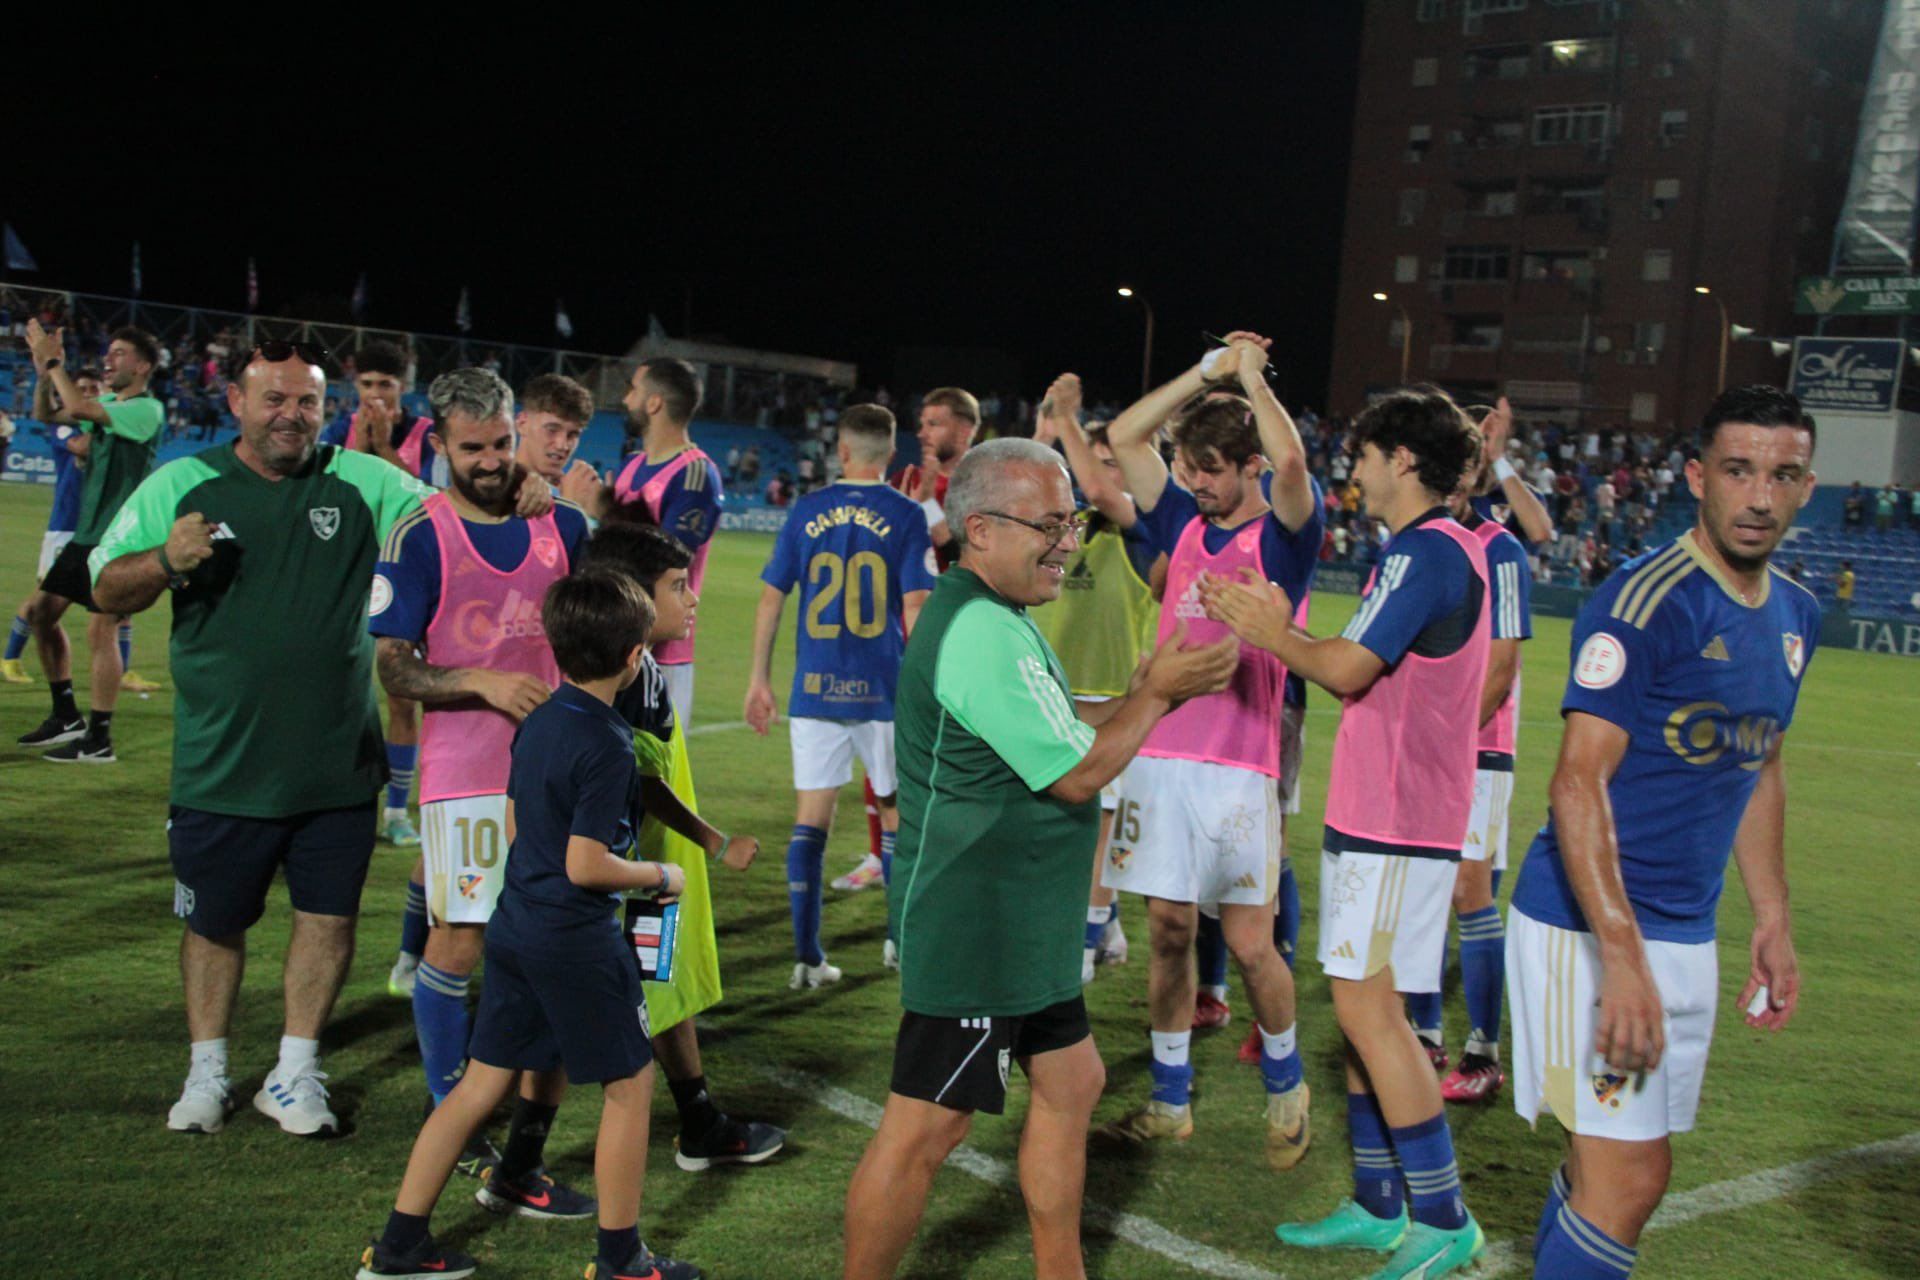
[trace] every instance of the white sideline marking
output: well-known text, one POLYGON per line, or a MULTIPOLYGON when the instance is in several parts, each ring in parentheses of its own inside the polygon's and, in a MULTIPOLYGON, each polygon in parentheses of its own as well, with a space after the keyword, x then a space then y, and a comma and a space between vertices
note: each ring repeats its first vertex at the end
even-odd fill
MULTIPOLYGON (((1703 1186, 1667 1197, 1649 1223, 1648 1231, 1681 1225, 1699 1218, 1769 1202, 1826 1181, 1920 1156, 1920 1131, 1898 1138, 1877 1142, 1703 1186)), ((1522 1242, 1507 1240, 1491 1246, 1478 1262, 1477 1276, 1492 1277, 1511 1271, 1531 1260, 1522 1242)))
MULTIPOLYGON (((1148 1219, 1087 1202, 1083 1210, 1083 1221, 1087 1226, 1164 1257, 1202 1274, 1234 1280, 1285 1280, 1284 1276, 1247 1263, 1173 1232, 1148 1219)), ((755 1073, 850 1120, 877 1129, 883 1112, 881 1106, 810 1074, 778 1068, 754 1067, 755 1073)), ((948 1158, 947 1163, 985 1182, 1018 1192, 1018 1178, 1014 1166, 962 1143, 948 1158)))

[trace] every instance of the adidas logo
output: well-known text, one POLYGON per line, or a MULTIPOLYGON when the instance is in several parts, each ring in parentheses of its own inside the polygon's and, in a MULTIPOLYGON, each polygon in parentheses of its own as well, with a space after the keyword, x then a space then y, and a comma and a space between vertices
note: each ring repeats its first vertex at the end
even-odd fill
POLYGON ((1357 955, 1349 942, 1343 942, 1331 952, 1337 958, 1348 960, 1356 959, 1357 955))
POLYGON ((1234 888, 1247 889, 1255 889, 1259 887, 1252 873, 1245 873, 1234 882, 1234 888))
POLYGON ((233 539, 238 537, 227 523, 222 521, 214 526, 214 530, 210 536, 210 540, 233 539))
POLYGON ((1721 636, 1716 635, 1710 643, 1701 652, 1701 657, 1708 660, 1731 661, 1730 654, 1721 636))

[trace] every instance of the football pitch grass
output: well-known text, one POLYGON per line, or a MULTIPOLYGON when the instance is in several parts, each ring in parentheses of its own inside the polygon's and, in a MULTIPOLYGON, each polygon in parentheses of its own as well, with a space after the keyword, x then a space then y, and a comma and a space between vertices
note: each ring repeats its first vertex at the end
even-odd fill
MULTIPOLYGON (((48 709, 30 648, 35 685, 0 687, 0 1096, 16 1130, 15 1205, 0 1224, 7 1273, 34 1277, 347 1277, 386 1215, 419 1121, 423 1086, 408 1005, 385 994, 412 851, 377 850, 365 897, 357 958, 322 1048, 345 1137, 325 1143, 289 1138, 245 1104, 276 1056, 288 911, 278 886, 259 926, 230 1044, 240 1111, 218 1136, 178 1136, 163 1123, 188 1067, 164 829, 171 732, 170 692, 120 699, 116 766, 59 768, 10 745, 48 709)), ((1915 949, 1920 663, 1835 650, 1815 657, 1787 743, 1789 868, 1805 992, 1796 1022, 1777 1036, 1748 1030, 1732 1005, 1746 974, 1749 914, 1735 874, 1721 913, 1721 1004, 1698 1130, 1677 1140, 1672 1221, 1643 1238, 1639 1275, 1680 1277, 1920 1276, 1920 1140, 1843 1155, 1920 1132, 1915 949)), ((659 1088, 641 1228, 652 1246, 728 1280, 837 1276, 844 1191, 888 1087, 898 981, 880 967, 884 906, 878 893, 828 896, 825 943, 847 978, 823 992, 787 991, 792 955, 783 869, 792 800, 785 729, 763 740, 738 724, 765 536, 723 533, 715 543, 703 605, 692 755, 702 810, 724 829, 758 835, 762 857, 748 873, 714 872, 726 1001, 701 1019, 708 1080, 726 1110, 790 1127, 789 1146, 766 1166, 689 1175, 672 1163, 673 1107, 659 1088)), ((1256 1070, 1234 1063, 1248 1008, 1235 978, 1231 1027, 1195 1037, 1197 1134, 1187 1143, 1142 1150, 1093 1147, 1087 1180, 1089 1274, 1101 1276, 1361 1277, 1375 1265, 1363 1254, 1316 1256, 1277 1245, 1274 1223, 1326 1213, 1349 1189, 1339 1049, 1325 981, 1309 958, 1300 965, 1300 1042, 1315 1100, 1315 1150, 1293 1173, 1271 1174, 1261 1160, 1263 1094, 1256 1070)), ((964 1154, 940 1174, 905 1276, 1030 1276, 1025 1212, 1010 1180, 1027 1094, 1016 1070, 1006 1118, 978 1117, 964 1154)), ((1530 1133, 1503 1092, 1493 1107, 1449 1109, 1468 1202, 1493 1242, 1514 1242, 1522 1263, 1563 1140, 1550 1118, 1530 1133)), ((592 1225, 494 1219, 472 1202, 473 1182, 456 1177, 435 1214, 436 1234, 481 1258, 484 1276, 578 1276, 593 1250, 592 1225)), ((1134 961, 1101 972, 1087 999, 1110 1078, 1095 1124, 1137 1105, 1147 1093, 1144 912, 1133 899, 1122 907, 1134 961)), ((1513 833, 1515 866, 1540 818, 1558 732, 1554 709, 1567 667, 1568 621, 1542 618, 1528 647, 1513 833)), ((1320 822, 1336 709, 1317 691, 1310 704, 1303 812, 1287 832, 1307 908, 1302 951, 1312 956, 1320 822)), ((50 496, 45 488, 0 485, 0 589, 9 610, 28 589, 50 496)), ((548 1148, 559 1178, 589 1188, 597 1091, 580 1089, 562 1110, 548 1148)), ((846 870, 866 844, 858 790, 848 790, 829 848, 829 876, 846 870)), ((137 619, 136 669, 166 684, 165 603, 137 619)), ((1327 595, 1314 600, 1318 628, 1338 627, 1354 601, 1327 595)), ((69 623, 85 704, 84 618, 69 623)), ((1464 1017, 1450 978, 1448 1026, 1456 1055, 1464 1017)), ((789 657, 775 667, 783 708, 789 657)))

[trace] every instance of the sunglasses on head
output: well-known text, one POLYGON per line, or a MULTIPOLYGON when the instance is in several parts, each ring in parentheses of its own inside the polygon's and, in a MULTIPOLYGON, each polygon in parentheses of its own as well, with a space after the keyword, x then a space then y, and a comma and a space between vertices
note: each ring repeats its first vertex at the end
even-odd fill
POLYGON ((236 375, 250 365, 256 357, 267 363, 279 363, 297 357, 304 362, 321 368, 324 374, 332 369, 332 353, 325 346, 299 341, 266 340, 258 343, 242 355, 234 367, 236 375))

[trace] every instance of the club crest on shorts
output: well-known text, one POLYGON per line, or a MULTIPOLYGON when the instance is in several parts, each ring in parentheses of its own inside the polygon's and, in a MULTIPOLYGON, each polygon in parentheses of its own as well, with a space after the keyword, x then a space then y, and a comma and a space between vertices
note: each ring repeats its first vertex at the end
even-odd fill
POLYGON ((1616 1074, 1597 1074, 1592 1077, 1592 1085, 1597 1101, 1603 1106, 1613 1111, 1619 1110, 1622 1104, 1621 1094, 1628 1082, 1628 1077, 1616 1074))
POLYGON ((473 873, 462 873, 457 878, 457 887, 461 896, 470 899, 474 899, 483 879, 481 875, 473 873))
POLYGON ((1794 633, 1782 633, 1784 657, 1791 676, 1797 680, 1800 676, 1804 666, 1805 648, 1803 637, 1794 633))
POLYGON ((329 540, 337 533, 340 526, 340 509, 337 507, 311 508, 308 513, 311 527, 314 534, 323 540, 329 540))
POLYGON ((998 1051, 997 1063, 1000 1083, 1003 1090, 1008 1086, 1010 1067, 1010 1049, 1003 1048, 998 1051))
POLYGON ((1108 851, 1108 863, 1116 871, 1124 871, 1130 862, 1133 850, 1129 847, 1110 844, 1108 851))

